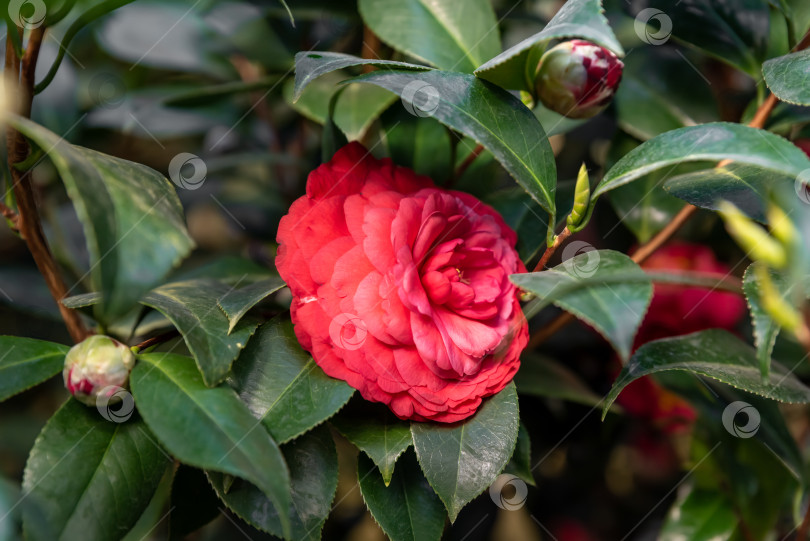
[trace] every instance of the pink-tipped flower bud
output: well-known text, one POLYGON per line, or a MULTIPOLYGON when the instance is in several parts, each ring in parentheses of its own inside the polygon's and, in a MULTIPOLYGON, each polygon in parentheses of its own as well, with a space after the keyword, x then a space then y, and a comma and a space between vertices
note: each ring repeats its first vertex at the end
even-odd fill
POLYGON ((111 403, 121 399, 113 395, 121 388, 126 387, 130 373, 135 363, 135 355, 127 346, 109 337, 101 335, 94 335, 71 348, 66 357, 63 375, 66 388, 77 400, 94 407, 100 397, 111 403))
POLYGON ((572 40, 559 44, 544 53, 538 65, 535 77, 535 92, 541 102, 548 108, 567 117, 581 119, 593 117, 600 112, 609 104, 619 84, 624 66, 617 56, 607 49, 583 40, 572 40))

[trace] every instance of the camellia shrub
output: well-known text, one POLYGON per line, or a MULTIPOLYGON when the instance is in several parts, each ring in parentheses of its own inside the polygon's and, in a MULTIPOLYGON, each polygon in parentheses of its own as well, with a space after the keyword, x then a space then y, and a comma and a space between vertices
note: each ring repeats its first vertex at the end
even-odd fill
POLYGON ((1 125, 6 136, 0 257, 0 541, 284 538, 413 541, 484 539, 805 540, 810 529, 808 456, 810 367, 810 4, 800 0, 566 0, 151 1, 24 0, 7 2, 1 125))

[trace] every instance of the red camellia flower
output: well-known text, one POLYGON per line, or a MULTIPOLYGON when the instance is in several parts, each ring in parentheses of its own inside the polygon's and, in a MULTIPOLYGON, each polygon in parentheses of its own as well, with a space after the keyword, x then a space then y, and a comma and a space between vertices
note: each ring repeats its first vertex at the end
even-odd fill
POLYGON ((309 175, 306 195, 295 201, 279 225, 277 268, 293 292, 291 315, 297 337, 325 372, 359 390, 365 399, 385 403, 399 418, 426 421, 455 422, 473 415, 484 397, 497 393, 512 379, 519 366, 519 355, 528 342, 528 328, 509 274, 526 271, 515 250, 516 235, 494 210, 466 193, 437 188, 430 179, 371 156, 359 143, 351 143, 309 175))

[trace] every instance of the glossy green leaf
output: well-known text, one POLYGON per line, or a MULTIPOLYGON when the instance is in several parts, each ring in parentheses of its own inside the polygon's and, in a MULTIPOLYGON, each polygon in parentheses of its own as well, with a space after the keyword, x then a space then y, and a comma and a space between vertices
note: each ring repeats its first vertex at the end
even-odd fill
POLYGON ((799 403, 810 402, 810 390, 793 374, 777 363, 772 363, 770 375, 766 380, 762 378, 755 350, 730 333, 719 329, 712 329, 687 335, 653 341, 641 346, 621 371, 605 401, 603 416, 622 390, 635 379, 661 371, 682 370, 715 379, 739 389, 780 402, 799 403))
POLYGON ((246 313, 257 304, 270 295, 285 287, 284 281, 279 277, 275 277, 260 281, 236 290, 231 290, 218 300, 218 305, 226 315, 230 321, 228 332, 230 334, 246 313))
POLYGON ((785 173, 764 169, 760 167, 737 163, 732 163, 725 166, 699 170, 674 176, 665 182, 664 188, 667 193, 702 208, 717 210, 721 201, 730 201, 752 218, 761 221, 766 221, 765 211, 770 192, 773 187, 794 185, 795 177, 785 173))
POLYGON ((259 419, 276 440, 283 443, 296 437, 327 419, 343 407, 355 391, 346 382, 328 377, 299 344, 294 333, 292 324, 289 320, 276 318, 261 327, 233 368, 232 384, 255 417, 259 419))
MULTIPOLYGON (((769 29, 769 11, 767 3, 759 0, 684 0, 674 3, 669 0, 651 0, 649 7, 662 11, 671 23, 672 36, 679 40, 699 48, 706 53, 747 73, 758 80, 761 64, 765 59, 769 29)), ((651 27, 655 26, 655 21, 651 21, 651 27)))
POLYGON ((530 90, 536 64, 547 42, 552 39, 563 38, 582 38, 607 48, 623 57, 624 52, 603 14, 601 0, 568 0, 543 29, 537 33, 489 60, 475 71, 476 75, 506 88, 518 90, 530 90))
POLYGON ((205 474, 202 470, 181 464, 174 475, 171 490, 171 512, 168 518, 169 530, 169 539, 173 541, 180 541, 218 517, 221 513, 220 508, 222 504, 209 483, 205 474))
MULTIPOLYGON (((331 508, 338 481, 338 461, 334 442, 327 428, 320 427, 281 447, 290 470, 292 501, 288 512, 292 530, 287 538, 297 541, 317 541, 321 539, 321 530, 331 508)), ((209 472, 209 479, 222 500, 234 513, 253 526, 277 536, 283 535, 277 509, 258 488, 244 481, 236 481, 226 492, 222 473, 209 472)))
MULTIPOLYGON (((257 485, 278 508, 285 509, 290 505, 290 478, 288 469, 279 447, 267 431, 263 429, 232 389, 223 385, 213 388, 206 386, 192 359, 178 355, 156 353, 141 355, 129 379, 138 409, 147 424, 172 455, 183 462, 197 467, 226 473, 243 478, 257 485)), ((290 523, 285 515, 282 520, 284 532, 290 534, 290 523)))
POLYGON ((163 475, 171 461, 141 420, 131 419, 123 424, 106 421, 96 410, 71 399, 51 418, 40 434, 29 457, 24 475, 23 488, 28 504, 22 509, 26 538, 33 540, 120 539, 136 522, 149 503, 163 475), (99 512, 101 504, 105 510, 99 512))
POLYGON ((718 161, 727 159, 772 173, 786 175, 795 178, 803 171, 810 168, 810 159, 797 147, 783 138, 765 131, 737 124, 725 123, 711 123, 670 131, 649 140, 627 154, 608 171, 592 193, 595 197, 639 178, 653 171, 685 162, 718 161))
POLYGON ((388 68, 426 70, 432 69, 424 66, 402 62, 361 58, 347 54, 322 51, 313 51, 311 52, 300 52, 295 55, 295 80, 292 101, 298 101, 307 85, 320 76, 343 68, 364 65, 382 66, 388 68))
POLYGON ((454 0, 359 0, 357 6, 364 21, 380 39, 395 49, 445 70, 469 73, 502 50, 497 20, 489 0, 468 0, 461 2, 454 0))
POLYGON ((545 305, 552 303, 576 316, 594 327, 611 343, 622 358, 626 360, 629 356, 636 333, 652 298, 653 288, 643 270, 626 255, 610 250, 594 250, 581 241, 573 241, 563 251, 563 258, 569 253, 579 253, 556 267, 542 272, 512 275, 511 280, 518 286, 537 295, 545 305))
POLYGON ((420 72, 408 72, 380 71, 356 77, 350 81, 371 83, 387 89, 403 97, 403 101, 421 116, 431 116, 445 125, 472 138, 489 150, 522 187, 552 216, 555 211, 556 168, 550 145, 541 125, 530 111, 516 98, 504 90, 470 75, 438 71, 420 72), (425 103, 419 103, 418 95, 424 95, 425 103))
POLYGON ((391 481, 397 461, 400 457, 413 443, 409 424, 396 418, 387 412, 383 418, 365 418, 359 419, 338 417, 332 420, 333 426, 353 444, 368 455, 377 466, 387 486, 391 481))
POLYGON ((83 226, 90 258, 93 289, 102 293, 105 301, 95 307, 98 319, 108 321, 125 315, 147 291, 159 283, 176 264, 192 250, 193 243, 186 230, 182 208, 171 182, 151 168, 70 144, 55 134, 25 119, 9 114, 4 119, 45 151, 58 171, 83 226))
POLYGON ((769 88, 781 101, 801 105, 810 105, 810 50, 804 50, 766 61, 762 67, 762 73, 769 88))
POLYGON ((73 309, 84 308, 93 306, 101 302, 102 298, 101 294, 97 292, 89 292, 65 298, 61 300, 61 303, 68 308, 73 309))
MULTIPOLYGON (((748 305, 752 321, 754 338, 758 360, 763 379, 768 379, 771 363, 771 356, 776 340, 781 328, 772 318, 764 308, 760 297, 761 287, 753 265, 746 269, 743 280, 743 288, 748 305)), ((788 302, 790 288, 784 276, 777 271, 769 270, 772 283, 788 302)))
POLYGON ((153 290, 141 301, 146 305, 158 310, 174 324, 183 336, 185 342, 195 359, 206 384, 214 387, 226 378, 232 363, 247 344, 258 325, 258 321, 249 318, 243 319, 233 328, 228 318, 217 303, 235 289, 213 280, 199 280, 170 283, 153 290))
POLYGON ((0 382, 0 401, 5 400, 44 381, 61 372, 64 365, 64 360, 69 348, 61 344, 21 337, 7 336, 0 336, 0 382))
POLYGON ((375 119, 395 101, 397 97, 382 89, 365 85, 350 85, 342 89, 338 84, 347 77, 339 73, 328 73, 305 88, 299 98, 293 101, 293 84, 291 80, 283 88, 285 98, 291 107, 307 118, 321 124, 326 124, 328 117, 330 100, 336 99, 333 122, 350 141, 362 138, 375 119))
POLYGON ((576 373, 557 361, 529 352, 521 356, 521 367, 515 378, 518 394, 526 394, 546 398, 552 398, 566 400, 586 405, 593 406, 601 402, 602 398, 589 388, 576 373))
POLYGON ((519 425, 519 429, 517 441, 514 452, 510 461, 504 469, 504 473, 508 473, 518 477, 529 485, 536 486, 532 471, 531 441, 529 431, 521 420, 519 425))
MULTIPOLYGON (((619 187, 609 193, 609 201, 621 221, 636 237, 639 243, 646 243, 656 234, 663 229, 684 206, 684 202, 666 192, 663 184, 671 175, 673 169, 662 169, 650 173, 635 181, 619 187)), ((606 168, 609 168, 626 154, 641 144, 635 139, 626 135, 620 135, 614 138, 608 153, 606 168)), ((691 166, 695 168, 695 164, 677 166, 676 170, 691 166)))
POLYGON ((400 466, 390 483, 385 482, 374 462, 361 452, 358 458, 358 476, 361 493, 372 516, 389 538, 393 541, 440 541, 444 529, 446 514, 442 503, 424 477, 413 454, 408 452, 402 459, 400 466))
POLYGON ((411 428, 417 457, 426 478, 447 509, 451 522, 455 520, 463 507, 487 488, 504 468, 513 454, 518 434, 518 402, 514 384, 510 383, 504 390, 485 401, 475 415, 460 423, 449 425, 434 423, 412 423, 411 428))
POLYGON ((733 504, 723 492, 713 490, 690 487, 687 491, 680 497, 670 509, 659 535, 660 541, 680 541, 686 539, 693 541, 725 541, 731 538, 738 524, 738 519, 733 504))
POLYGON ((172 282, 200 279, 216 280, 231 285, 243 287, 258 281, 269 279, 278 276, 276 272, 249 259, 235 256, 221 255, 210 262, 191 269, 181 269, 170 277, 172 282))

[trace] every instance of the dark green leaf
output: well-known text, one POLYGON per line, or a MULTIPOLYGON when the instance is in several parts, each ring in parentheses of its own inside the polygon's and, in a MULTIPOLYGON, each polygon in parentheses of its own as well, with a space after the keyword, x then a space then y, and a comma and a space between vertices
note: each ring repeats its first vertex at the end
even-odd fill
POLYGON ((8 114, 5 120, 45 150, 57 169, 83 225, 90 258, 93 289, 102 293, 105 302, 96 306, 96 315, 105 322, 125 315, 149 289, 160 283, 163 278, 194 246, 186 230, 182 208, 172 185, 164 176, 148 167, 67 143, 63 138, 23 118, 8 114))
POLYGON ((359 449, 367 454, 378 467, 386 486, 390 483, 393 475, 395 466, 401 454, 405 452, 413 443, 409 424, 396 418, 389 413, 383 418, 366 418, 362 419, 346 418, 334 418, 332 423, 338 431, 359 449))
POLYGON ((71 399, 52 417, 39 436, 26 464, 23 488, 29 502, 23 512, 26 535, 30 540, 115 539, 123 537, 136 522, 149 503, 170 461, 142 421, 138 420, 116 423, 105 420, 96 410, 71 399))
POLYGON ((250 309, 270 295, 281 289, 286 285, 280 277, 274 277, 266 280, 260 281, 239 289, 230 291, 223 297, 218 300, 218 305, 226 315, 230 321, 228 332, 230 334, 242 318, 250 309))
POLYGON ((528 484, 536 486, 532 471, 532 465, 531 444, 530 435, 522 420, 519 425, 519 429, 517 441, 515 449, 511 459, 504 470, 504 473, 515 475, 528 484))
MULTIPOLYGON (((233 286, 243 286, 275 277, 277 273, 249 259, 233 256, 221 255, 209 263, 200 266, 192 269, 182 269, 171 276, 171 281, 184 281, 198 279, 205 279, 216 280, 233 286)), ((239 159, 245 160, 244 156, 239 159)))
POLYGON ((284 87, 284 96, 290 106, 309 119, 325 125, 329 117, 329 102, 335 99, 335 108, 332 121, 349 140, 356 140, 363 137, 376 118, 396 100, 396 96, 382 89, 366 85, 349 85, 342 89, 338 84, 347 77, 339 73, 329 73, 305 88, 300 96, 293 102, 293 84, 291 80, 284 87))
POLYGON ((346 54, 321 51, 296 53, 295 62, 296 69, 294 89, 291 101, 298 101, 305 87, 315 79, 327 73, 352 66, 367 65, 382 66, 403 69, 430 70, 429 67, 401 62, 383 60, 365 59, 346 54))
POLYGON ((709 82, 680 55, 665 46, 636 49, 626 58, 621 82, 614 98, 620 127, 629 134, 643 141, 670 130, 717 120, 719 115, 709 82))
MULTIPOLYGON (((290 505, 290 479, 288 469, 280 450, 270 435, 254 418, 232 389, 222 385, 214 388, 207 388, 191 358, 168 354, 147 354, 140 356, 130 378, 131 387, 140 413, 158 438, 175 457, 189 465, 235 475, 256 484, 278 508, 285 509, 290 505)), ((284 532, 290 534, 290 523, 285 515, 282 519, 284 532)))
POLYGON ((170 539, 179 541, 209 523, 220 515, 220 502, 202 470, 181 464, 174 476, 171 489, 171 512, 168 518, 170 539))
POLYGON ((672 34, 675 38, 695 46, 712 56, 744 71, 759 80, 760 65, 765 58, 769 28, 769 11, 767 3, 759 0, 684 0, 674 3, 669 0, 652 0, 649 5, 653 8, 664 12, 664 16, 670 21, 672 34))
POLYGON ((417 173, 428 176, 438 183, 450 177, 451 171, 451 141, 449 131, 437 121, 429 118, 416 118, 401 107, 392 107, 382 115, 381 119, 385 132, 385 140, 388 146, 389 155, 394 163, 411 168, 417 173))
POLYGON ((470 75, 435 71, 423 72, 381 71, 356 77, 350 81, 373 83, 403 96, 403 101, 419 112, 419 116, 432 116, 447 126, 474 139, 492 153, 495 157, 528 193, 552 216, 555 211, 556 168, 550 145, 541 125, 530 111, 516 98, 504 90, 470 75), (418 102, 418 95, 428 99, 423 105, 418 102))
POLYGON ((416 452, 425 476, 448 510, 451 522, 455 520, 463 507, 488 487, 505 467, 513 453, 518 433, 518 402, 514 384, 510 383, 504 390, 484 402, 476 414, 462 422, 451 425, 432 423, 412 423, 411 428, 416 452))
POLYGON ((61 372, 64 365, 64 360, 69 348, 61 344, 20 337, 6 336, 0 336, 0 382, 0 402, 42 382, 61 372))
POLYGON ((643 319, 652 297, 653 288, 643 270, 626 255, 610 250, 587 250, 590 246, 580 240, 568 244, 563 252, 563 258, 569 253, 580 253, 564 261, 561 265, 548 270, 534 273, 511 275, 511 280, 521 288, 537 295, 545 305, 552 303, 584 320, 602 334, 625 360, 629 357, 636 332, 643 319))
POLYGON ((725 200, 733 203, 745 213, 756 220, 766 221, 765 211, 770 189, 776 186, 792 185, 795 178, 787 174, 745 164, 732 163, 721 167, 710 168, 674 176, 664 184, 665 191, 674 196, 702 208, 717 210, 720 202, 725 200))
POLYGON ((375 520, 392 541, 440 541, 444 529, 446 514, 441 502, 424 477, 415 458, 412 453, 408 453, 401 459, 401 465, 390 483, 385 482, 374 462, 361 452, 358 459, 358 475, 361 492, 368 508, 375 520))
POLYGON ((737 124, 725 123, 711 123, 670 131, 649 140, 627 154, 608 171, 593 192, 593 198, 656 170, 685 162, 718 161, 727 159, 774 173, 789 176, 794 179, 803 171, 810 168, 810 159, 798 148, 787 140, 765 131, 737 124))
POLYGON ((738 524, 738 519, 732 501, 722 492, 715 490, 689 487, 688 491, 683 493, 671 508, 659 536, 660 541, 678 541, 686 539, 693 541, 721 541, 730 539, 738 524))
POLYGON ((233 370, 233 385, 254 416, 260 420, 276 440, 283 443, 298 436, 332 416, 347 402, 355 390, 344 382, 329 377, 300 346, 294 333, 292 323, 288 320, 277 318, 262 326, 240 357, 233 370))
MULTIPOLYGON (((615 189, 609 193, 609 201, 622 222, 636 237, 639 243, 646 243, 657 233, 664 228, 683 207, 684 202, 664 191, 664 182, 671 175, 672 169, 663 169, 650 173, 635 181, 615 189)), ((614 139, 608 154, 608 168, 618 161, 621 157, 639 145, 637 141, 629 136, 619 136, 614 139)), ((685 167, 694 166, 688 163, 685 167)), ((677 168, 683 169, 684 165, 677 168)))
POLYGON ((600 0, 568 0, 558 12, 540 32, 526 39, 495 57, 489 60, 475 71, 476 75, 506 88, 520 90, 530 90, 537 62, 547 42, 552 39, 568 37, 579 37, 608 48, 620 56, 624 56, 624 52, 612 31, 604 15, 600 0))
POLYGON ((733 335, 720 329, 712 329, 683 336, 652 341, 640 347, 621 371, 605 401, 603 417, 620 392, 635 379, 658 372, 672 370, 682 370, 712 378, 737 388, 781 402, 798 403, 810 402, 810 389, 785 368, 773 362, 771 372, 766 381, 762 378, 756 351, 733 335))
POLYGON ((521 357, 521 367, 515 378, 515 383, 519 394, 527 394, 540 397, 561 399, 592 406, 600 403, 602 398, 589 388, 578 375, 559 362, 531 353, 524 353, 521 357))
POLYGON ((96 305, 101 302, 102 298, 101 294, 97 292, 91 292, 87 293, 81 294, 62 299, 61 302, 65 307, 72 309, 84 308, 96 305))
MULTIPOLYGON (((290 539, 298 541, 317 541, 321 539, 321 530, 330 511, 338 480, 338 461, 334 442, 327 428, 320 427, 281 447, 290 470, 292 493, 292 502, 288 512, 292 528, 290 539)), ((209 478, 220 497, 233 512, 255 527, 278 536, 283 535, 277 509, 257 487, 243 481, 238 481, 226 491, 222 474, 209 472, 209 478)))
POLYGON ((258 325, 258 320, 244 319, 229 332, 232 324, 217 303, 235 289, 217 281, 200 279, 199 280, 171 283, 158 288, 149 293, 142 302, 164 314, 180 331, 202 374, 205 382, 209 386, 215 386, 226 378, 232 363, 247 344, 258 325))
POLYGON ((462 2, 455 0, 359 0, 358 8, 365 23, 382 41, 412 57, 425 61, 445 70, 469 73, 500 51, 500 38, 496 18, 489 0, 469 0, 462 2))
POLYGON ((766 61, 762 67, 762 73, 769 88, 781 101, 801 105, 810 105, 810 50, 804 50, 766 61))

